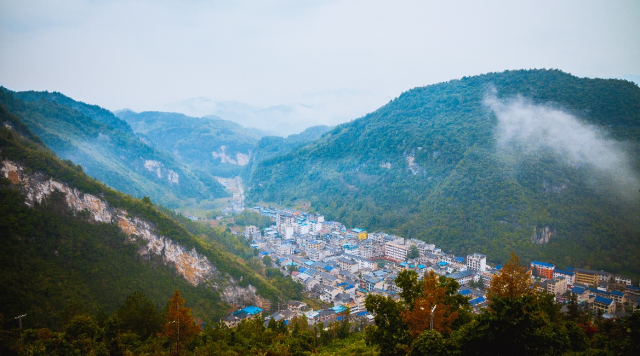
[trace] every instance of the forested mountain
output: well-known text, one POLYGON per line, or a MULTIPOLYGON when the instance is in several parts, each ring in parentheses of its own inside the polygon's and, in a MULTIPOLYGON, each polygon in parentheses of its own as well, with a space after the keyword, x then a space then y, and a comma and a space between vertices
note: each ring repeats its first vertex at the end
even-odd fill
POLYGON ((294 134, 290 135, 285 138, 277 136, 270 136, 262 137, 253 150, 248 164, 245 167, 242 173, 242 178, 247 182, 249 181, 252 173, 258 163, 268 159, 279 155, 283 155, 297 148, 320 138, 325 133, 329 131, 331 127, 324 125, 310 127, 298 134, 294 134))
POLYGON ((204 170, 215 176, 232 177, 239 175, 243 168, 249 161, 250 156, 260 137, 254 130, 247 129, 238 124, 215 117, 196 118, 177 113, 155 112, 144 112, 138 113, 126 110, 115 113, 122 119, 127 121, 134 131, 147 137, 153 142, 156 148, 172 153, 179 157, 184 163, 204 170))
POLYGON ((157 307, 162 307, 177 288, 186 297, 196 317, 208 320, 225 315, 230 303, 254 303, 268 309, 271 301, 291 299, 295 294, 292 282, 279 279, 268 280, 242 262, 253 257, 254 251, 244 239, 240 240, 220 229, 213 229, 191 223, 167 210, 154 206, 147 198, 139 200, 118 192, 85 175, 80 167, 68 161, 60 161, 20 120, 0 105, 0 245, 0 315, 28 314, 23 327, 31 328, 64 326, 75 315, 85 314, 94 315, 101 311, 111 314, 136 290, 142 291, 157 307), (226 251, 233 248, 235 256, 226 251))
POLYGON ((349 226, 379 229, 429 241, 457 254, 484 252, 495 262, 504 262, 512 250, 527 259, 545 260, 560 266, 583 266, 639 276, 640 216, 639 199, 640 87, 628 81, 579 78, 557 70, 522 70, 488 74, 412 89, 371 114, 337 127, 315 142, 286 154, 265 160, 254 168, 248 195, 251 200, 284 203, 308 200, 314 209, 349 226))
POLYGON ((0 103, 10 112, 18 116, 51 149, 61 158, 68 159, 81 166, 87 174, 116 189, 137 197, 148 196, 154 201, 170 207, 175 207, 190 199, 198 201, 205 199, 212 200, 228 194, 213 176, 201 170, 190 168, 171 155, 149 146, 137 138, 127 123, 106 110, 99 107, 77 102, 59 93, 37 92, 28 92, 14 93, 3 88, 0 91, 0 103))

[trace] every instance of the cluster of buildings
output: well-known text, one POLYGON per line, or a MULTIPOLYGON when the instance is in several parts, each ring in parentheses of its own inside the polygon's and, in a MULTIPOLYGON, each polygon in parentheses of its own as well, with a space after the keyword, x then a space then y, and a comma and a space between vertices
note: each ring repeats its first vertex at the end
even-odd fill
POLYGON ((606 317, 611 317, 618 313, 625 311, 625 304, 637 308, 640 302, 640 288, 632 286, 631 279, 621 276, 615 276, 608 272, 577 268, 566 267, 564 270, 558 269, 553 265, 545 262, 533 261, 531 265, 532 277, 536 278, 535 289, 544 290, 556 295, 559 299, 573 295, 579 303, 596 313, 602 314, 606 317))
MULTIPOLYGON (((486 255, 476 253, 462 257, 445 253, 438 247, 420 240, 404 238, 379 232, 371 233, 359 228, 349 229, 339 222, 325 220, 323 216, 285 209, 281 210, 254 207, 255 211, 272 219, 273 225, 262 232, 254 226, 245 227, 245 236, 259 252, 261 258, 268 256, 284 274, 301 283, 312 298, 319 300, 332 307, 318 311, 286 308, 269 317, 287 320, 304 314, 311 323, 339 317, 343 308, 348 308, 353 316, 367 317, 364 301, 367 294, 377 294, 399 299, 398 293, 402 290, 393 282, 402 270, 414 270, 421 276, 431 271, 454 279, 460 283, 459 293, 469 297, 471 305, 478 310, 486 305, 485 289, 489 287, 493 276, 502 266, 488 266, 486 255)), ((536 282, 536 288, 546 290, 554 294, 560 299, 570 293, 578 293, 583 288, 579 301, 585 303, 591 308, 613 314, 618 303, 633 302, 636 306, 640 299, 630 296, 640 289, 631 286, 631 280, 604 272, 591 271, 577 268, 567 268, 560 270, 547 263, 534 261, 531 265, 532 276, 536 282)))

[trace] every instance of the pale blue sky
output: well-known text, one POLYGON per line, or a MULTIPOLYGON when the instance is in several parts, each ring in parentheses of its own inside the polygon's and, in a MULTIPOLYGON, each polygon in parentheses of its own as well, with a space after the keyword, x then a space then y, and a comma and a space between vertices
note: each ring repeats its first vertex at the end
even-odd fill
POLYGON ((262 108, 274 105, 298 105, 298 115, 308 123, 336 124, 365 114, 410 88, 492 71, 526 68, 557 68, 579 76, 596 77, 640 76, 640 1, 363 1, 160 1, 0 0, 0 84, 14 90, 40 90, 59 91, 76 99, 115 110, 125 108, 136 110, 181 110, 193 115, 203 115, 220 101, 236 101, 262 108), (307 118, 303 112, 306 107, 315 113, 307 118))

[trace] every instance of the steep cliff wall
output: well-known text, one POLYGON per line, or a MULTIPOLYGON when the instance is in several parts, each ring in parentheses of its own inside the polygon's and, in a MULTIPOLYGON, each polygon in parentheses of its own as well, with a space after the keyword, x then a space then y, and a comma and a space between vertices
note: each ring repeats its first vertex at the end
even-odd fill
POLYGON ((53 180, 38 173, 28 173, 17 163, 5 160, 0 167, 0 172, 2 176, 9 179, 25 196, 25 202, 30 206, 40 202, 56 190, 63 193, 70 208, 75 212, 88 211, 92 220, 98 223, 116 224, 131 240, 141 242, 142 247, 138 251, 141 255, 153 254, 161 256, 165 264, 171 264, 190 284, 197 286, 202 283, 217 289, 227 303, 235 304, 239 302, 254 303, 263 308, 270 306, 268 301, 256 295, 256 289, 252 286, 243 287, 237 286, 234 280, 229 276, 223 276, 207 258, 197 252, 195 248, 190 250, 166 237, 157 234, 152 223, 129 215, 127 211, 112 207, 106 202, 91 194, 85 194, 65 184, 53 180))

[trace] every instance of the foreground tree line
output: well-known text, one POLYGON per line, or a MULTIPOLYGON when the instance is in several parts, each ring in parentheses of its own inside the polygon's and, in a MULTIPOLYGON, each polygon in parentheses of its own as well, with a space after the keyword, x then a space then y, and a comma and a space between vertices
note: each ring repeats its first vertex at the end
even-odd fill
POLYGON ((640 355, 640 313, 635 313, 623 319, 605 319, 592 314, 577 303, 575 298, 569 298, 568 312, 560 313, 561 305, 556 303, 552 294, 534 290, 528 269, 520 265, 518 257, 513 253, 511 259, 493 279, 487 291, 488 307, 473 315, 467 299, 458 293, 459 284, 450 278, 437 276, 432 272, 419 281, 417 273, 410 271, 403 271, 395 281, 402 290, 400 301, 380 296, 367 296, 366 308, 375 314, 375 325, 366 329, 365 338, 367 345, 374 347, 384 356, 419 355, 640 355))
MULTIPOLYGON (((310 325, 305 317, 292 319, 288 324, 272 319, 267 323, 259 316, 244 320, 235 328, 228 328, 223 322, 197 325, 178 290, 161 311, 141 292, 134 292, 112 316, 101 313, 94 316, 78 315, 56 331, 45 329, 0 329, 0 354, 5 355, 310 355, 391 355, 395 356, 440 355, 640 355, 640 312, 622 319, 606 320, 585 310, 572 298, 568 304, 568 312, 562 313, 551 294, 534 292, 527 268, 520 266, 517 256, 513 255, 511 259, 493 279, 487 293, 488 307, 477 314, 473 313, 467 298, 457 293, 459 285, 455 280, 430 273, 421 278, 412 270, 401 272, 395 282, 402 289, 399 300, 370 294, 364 304, 374 315, 375 324, 364 328, 362 323, 351 321, 348 311, 341 315, 340 321, 310 325)), ((8 325, 12 320, 0 317, 0 325, 8 325)))

